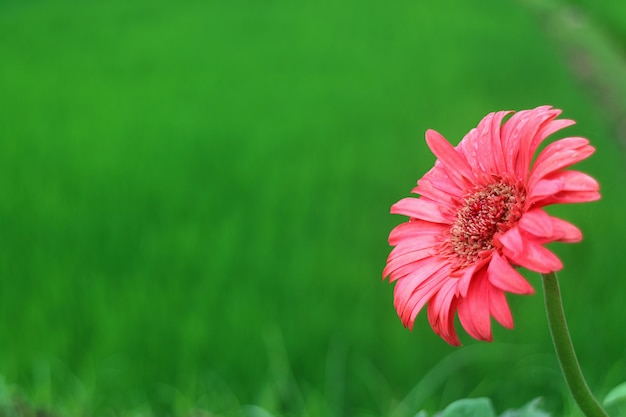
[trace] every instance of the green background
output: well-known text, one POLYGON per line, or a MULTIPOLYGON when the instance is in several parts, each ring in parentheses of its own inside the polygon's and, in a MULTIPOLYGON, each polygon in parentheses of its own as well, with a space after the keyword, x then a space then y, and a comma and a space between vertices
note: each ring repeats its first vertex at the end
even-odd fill
POLYGON ((559 134, 588 137, 598 152, 577 167, 600 180, 602 201, 555 208, 550 211, 580 226, 586 239, 580 244, 550 246, 566 264, 560 275, 565 306, 579 358, 591 386, 600 397, 626 378, 623 295, 626 291, 624 199, 624 97, 607 93, 625 90, 626 13, 621 2, 580 1, 576 9, 560 2, 502 1, 266 1, 0 1, 0 376, 0 406, 21 398, 34 406, 70 415, 107 415, 310 416, 412 416, 422 408, 433 412, 461 397, 491 396, 498 411, 519 406, 540 395, 547 410, 575 414, 561 378, 545 322, 539 276, 526 274, 538 293, 530 297, 509 296, 517 327, 512 332, 496 326, 493 344, 475 342, 461 331, 464 348, 451 348, 432 332, 421 314, 412 333, 403 328, 392 306, 393 287, 380 278, 389 249, 386 235, 402 218, 388 214, 390 205, 406 195, 434 160, 423 139, 425 129, 435 128, 455 144, 488 112, 552 104, 579 123, 559 134))

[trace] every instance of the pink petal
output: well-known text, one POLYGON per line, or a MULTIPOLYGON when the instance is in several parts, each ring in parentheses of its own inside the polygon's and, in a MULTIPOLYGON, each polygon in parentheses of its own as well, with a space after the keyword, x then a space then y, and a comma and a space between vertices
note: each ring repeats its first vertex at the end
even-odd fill
POLYGON ((495 113, 489 130, 491 139, 491 143, 492 155, 496 172, 510 172, 508 167, 506 166, 506 162, 504 156, 504 152, 502 148, 501 129, 502 120, 512 112, 509 111, 502 111, 495 113))
POLYGON ((428 221, 415 220, 415 221, 404 222, 395 227, 390 233, 389 238, 389 243, 392 247, 403 241, 420 237, 427 235, 438 235, 448 228, 447 227, 437 223, 428 222, 428 221))
POLYGON ((433 258, 427 258, 420 267, 416 269, 409 275, 398 280, 394 289, 394 305, 402 321, 405 326, 411 326, 415 315, 412 316, 413 310, 418 306, 418 310, 426 303, 435 290, 440 287, 442 277, 447 274, 449 267, 439 259, 433 258))
POLYGON ((457 147, 467 160, 474 172, 480 171, 490 175, 495 172, 506 172, 506 167, 503 155, 502 142, 500 136, 500 129, 503 118, 512 112, 504 111, 494 113, 490 113, 482 119, 476 128, 471 130, 463 139, 457 147))
POLYGON ((457 295, 459 295, 463 298, 467 297, 467 292, 475 272, 478 270, 478 265, 475 263, 470 265, 462 271, 462 275, 458 279, 459 282, 457 286, 457 295))
POLYGON ((587 174, 576 171, 570 170, 555 173, 547 177, 546 180, 559 182, 563 185, 559 188, 563 191, 599 191, 599 184, 595 179, 587 174))
POLYGON ((447 202, 461 199, 466 193, 466 187, 458 187, 445 173, 443 169, 438 169, 428 173, 417 182, 417 186, 412 191, 413 193, 417 193, 435 201, 440 201, 447 202))
POLYGON ((488 264, 491 259, 488 257, 472 264, 465 268, 462 273, 459 279, 458 277, 459 282, 457 288, 457 295, 459 295, 463 298, 467 296, 467 292, 474 276, 477 272, 481 270, 484 266, 488 264))
POLYGON ((459 152, 442 136, 436 131, 429 129, 426 133, 426 142, 433 153, 443 165, 452 178, 460 187, 471 183, 474 178, 471 167, 459 152))
POLYGON ((416 317, 426 303, 440 290, 442 285, 449 279, 449 269, 445 268, 432 276, 430 281, 422 288, 415 292, 414 296, 407 305, 407 311, 410 311, 409 323, 411 329, 416 317))
POLYGON ((548 106, 542 106, 531 110, 521 111, 515 114, 507 121, 503 127, 503 132, 505 149, 509 149, 507 165, 513 168, 517 179, 526 179, 532 157, 537 147, 543 138, 538 134, 545 125, 560 114, 560 110, 552 109, 548 106))
MULTIPOLYGON (((531 144, 531 148, 534 153, 542 141, 549 136, 558 131, 567 127, 574 125, 575 121, 568 119, 561 119, 557 120, 553 120, 543 126, 542 127, 537 134, 534 141, 531 144)), ((557 109, 553 109, 556 113, 555 117, 561 114, 561 110, 557 109)))
POLYGON ((584 173, 571 170, 554 173, 537 182, 534 187, 530 188, 525 205, 529 207, 532 205, 543 206, 557 202, 569 202, 590 201, 599 198, 599 185, 595 179, 584 173), (592 198, 592 200, 577 200, 582 197, 592 198))
POLYGON ((583 237, 581 231, 577 227, 570 223, 564 220, 555 217, 551 217, 554 233, 554 240, 558 241, 567 242, 577 242, 581 241, 583 237))
POLYGON ((459 202, 462 195, 461 191, 456 191, 459 195, 452 194, 451 189, 442 190, 437 186, 435 186, 429 181, 423 179, 418 182, 418 186, 411 190, 412 193, 419 194, 424 198, 438 203, 441 207, 442 211, 452 211, 456 209, 460 203, 459 202))
POLYGON ((550 144, 540 153, 531 172, 529 180, 529 187, 545 176, 554 172, 572 165, 587 158, 594 153, 595 149, 588 145, 588 139, 576 137, 571 137, 560 140, 550 144))
POLYGON ((394 258, 389 261, 383 272, 383 278, 389 275, 389 281, 392 282, 404 277, 420 268, 426 259, 432 256, 434 251, 431 247, 417 251, 410 252, 394 258))
POLYGON ((494 318, 503 326, 510 329, 514 327, 514 324, 512 316, 504 291, 495 287, 491 286, 489 288, 489 295, 490 311, 494 318))
POLYGON ((459 301, 458 308, 458 313, 461 324, 474 339, 492 341, 490 310, 489 303, 489 285, 484 268, 475 278, 470 285, 467 296, 459 301))
POLYGON ((500 236, 500 241, 503 245, 502 253, 515 264, 540 273, 547 273, 560 270, 563 266, 560 260, 550 251, 539 244, 530 236, 521 235, 519 227, 514 227, 500 236))
POLYGON ((438 204, 435 202, 423 199, 407 197, 394 204, 391 208, 391 214, 400 214, 423 220, 439 223, 448 223, 447 219, 442 214, 438 204))
POLYGON ((388 261, 411 252, 420 251, 426 249, 432 249, 441 244, 440 238, 434 235, 426 235, 416 239, 407 239, 399 243, 391 252, 388 258, 388 261))
POLYGON ((550 217, 542 208, 538 208, 525 212, 518 223, 519 227, 533 235, 539 237, 550 237, 554 234, 553 225, 550 217))
POLYGON ((534 294, 534 289, 523 276, 496 252, 494 252, 492 259, 487 270, 487 275, 490 283, 501 290, 517 294, 534 294))
MULTIPOLYGON (((530 189, 525 202, 525 207, 531 207, 535 206, 537 202, 554 195, 559 192, 562 186, 560 182, 556 181, 544 180, 540 180, 530 189)), ((539 206, 547 205, 548 204, 543 204, 539 206)))
POLYGON ((543 206, 554 204, 566 204, 573 203, 590 202, 599 200, 602 197, 598 191, 569 191, 567 192, 562 192, 550 197, 544 199, 536 204, 543 206))
POLYGON ((518 175, 518 161, 520 158, 520 152, 528 153, 531 138, 525 132, 527 126, 531 121, 533 114, 537 109, 532 110, 524 110, 513 114, 511 118, 506 121, 502 127, 501 135, 504 152, 504 158, 507 166, 510 172, 515 173, 516 178, 525 178, 518 175))
POLYGON ((456 282, 453 280, 448 280, 436 294, 431 299, 428 304, 428 319, 432 329, 448 343, 454 346, 459 346, 460 342, 456 333, 454 326, 454 318, 456 309, 457 301, 455 294, 456 292, 456 282))
POLYGON ((518 225, 521 229, 538 238, 538 242, 545 243, 556 241, 575 242, 582 240, 582 234, 577 227, 563 220, 550 216, 542 208, 537 208, 526 212, 520 220, 518 225))

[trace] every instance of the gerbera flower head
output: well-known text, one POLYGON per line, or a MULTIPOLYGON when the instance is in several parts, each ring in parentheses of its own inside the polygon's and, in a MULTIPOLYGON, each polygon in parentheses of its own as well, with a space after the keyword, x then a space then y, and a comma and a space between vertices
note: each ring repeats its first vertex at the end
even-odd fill
POLYGON ((573 120, 555 119, 562 112, 547 105, 533 109, 517 112, 503 123, 503 119, 514 112, 504 111, 489 114, 454 147, 433 129, 426 132, 426 142, 437 158, 434 167, 423 176, 412 191, 421 196, 404 198, 391 207, 391 213, 408 216, 410 220, 395 227, 389 235, 389 244, 395 247, 389 255, 383 276, 394 282, 394 305, 404 325, 412 329, 417 313, 426 305, 429 323, 435 332, 451 345, 460 345, 454 324, 456 313, 463 328, 475 339, 492 341, 491 317, 508 329, 513 327, 513 319, 504 293, 530 294, 535 291, 515 267, 523 267, 542 273, 560 270, 563 266, 558 257, 542 245, 553 241, 576 242, 582 240, 582 234, 574 225, 546 213, 543 207, 552 204, 594 201, 600 198, 598 183, 589 175, 566 168, 590 156, 595 151, 586 138, 570 136, 547 145, 532 164, 532 158, 543 140, 557 131, 573 124, 573 120))

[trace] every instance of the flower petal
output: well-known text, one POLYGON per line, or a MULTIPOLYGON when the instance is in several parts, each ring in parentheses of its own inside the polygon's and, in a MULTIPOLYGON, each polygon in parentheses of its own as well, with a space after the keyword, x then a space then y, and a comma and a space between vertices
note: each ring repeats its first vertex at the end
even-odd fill
POLYGON ((494 172, 506 172, 506 166, 503 155, 502 143, 500 135, 500 129, 503 118, 512 112, 506 111, 503 111, 495 113, 491 113, 484 117, 475 129, 470 130, 457 147, 468 162, 474 172, 481 172, 490 175, 494 172))
POLYGON ((426 142, 433 153, 443 165, 452 178, 460 186, 471 184, 474 179, 472 169, 465 158, 439 133, 431 129, 426 131, 426 142))
POLYGON ((433 275, 427 284, 414 293, 414 295, 407 305, 407 309, 404 313, 410 311, 409 323, 411 329, 416 317, 426 303, 440 290, 442 285, 448 280, 449 269, 445 268, 444 269, 433 275))
POLYGON ((428 304, 428 320, 434 332, 444 339, 448 344, 459 347, 460 343, 454 327, 454 321, 457 304, 457 297, 455 296, 457 283, 453 280, 448 280, 436 294, 431 299, 428 304))
POLYGON ((538 208, 525 212, 518 223, 520 228, 533 235, 539 237, 551 237, 554 232, 552 222, 550 217, 542 208, 538 208))
POLYGON ((449 272, 449 267, 439 259, 430 257, 426 259, 423 263, 410 274, 398 280, 394 289, 394 305, 404 325, 408 327, 412 327, 414 318, 419 310, 428 300, 441 285, 443 278, 447 278, 446 274, 449 272))
POLYGON ((418 251, 413 251, 394 258, 389 261, 383 272, 383 278, 389 275, 389 282, 393 282, 410 274, 420 268, 425 261, 431 261, 426 258, 432 257, 434 250, 431 248, 426 248, 418 251))
POLYGON ((545 199, 544 199, 536 204, 543 206, 554 204, 566 204, 573 203, 590 202, 595 201, 600 199, 602 197, 598 191, 569 191, 567 192, 563 192, 545 199))
MULTIPOLYGON (((552 120, 540 128, 539 131, 535 137, 535 140, 531 143, 531 147, 533 154, 544 139, 556 132, 570 126, 574 125, 575 121, 568 119, 561 119, 557 120, 552 120)), ((557 109, 553 111, 557 112, 555 117, 561 114, 561 110, 557 109)))
POLYGON ((500 324, 506 328, 510 329, 514 327, 513 319, 504 291, 491 285, 489 288, 489 293, 490 313, 500 324))
POLYGON ((502 290, 517 294, 534 294, 534 289, 523 276, 495 251, 487 270, 487 275, 490 283, 494 286, 502 290))
POLYGON ((534 239, 525 237, 520 231, 519 227, 514 227, 503 234, 499 240, 503 244, 502 253, 511 261, 517 265, 522 266, 539 273, 547 273, 560 270, 563 266, 561 262, 552 252, 535 242, 534 239))
POLYGON ((436 202, 421 198, 417 198, 407 197, 394 204, 391 208, 391 214, 400 214, 427 221, 438 223, 447 223, 448 221, 444 216, 441 211, 438 204, 436 202))
POLYGON ((458 187, 443 170, 438 167, 425 174, 417 183, 417 187, 412 190, 412 193, 416 193, 435 201, 445 204, 451 205, 454 201, 462 198, 466 193, 466 188, 458 187))
POLYGON ((577 242, 581 241, 583 237, 581 231, 577 227, 570 223, 564 220, 555 217, 551 217, 554 233, 553 237, 555 241, 568 242, 577 242))
POLYGON ((555 241, 574 242, 579 242, 582 238, 582 234, 578 228, 570 223, 547 214, 543 209, 539 208, 526 212, 519 221, 518 226, 526 232, 538 238, 540 243, 546 243, 555 241))
POLYGON ((391 252, 388 257, 388 261, 395 259, 395 258, 412 252, 419 251, 426 249, 434 251, 434 248, 440 244, 440 240, 437 236, 431 235, 426 235, 428 236, 423 236, 418 239, 407 239, 396 246, 391 252))
POLYGON ((541 106, 534 109, 521 111, 513 115, 504 125, 502 130, 503 142, 507 164, 513 171, 517 179, 526 179, 531 160, 536 148, 544 138, 539 133, 545 125, 558 116, 561 111, 547 106, 541 106))
POLYGON ((474 276, 474 275, 490 262, 490 256, 473 263, 461 271, 460 277, 458 278, 459 282, 457 288, 457 295, 459 295, 463 298, 467 296, 467 292, 474 276))
POLYGON ((570 137, 555 142, 548 145, 538 156, 529 178, 529 188, 545 176, 554 172, 572 165, 587 158, 594 153, 595 149, 587 144, 590 142, 587 139, 578 137, 570 137))
POLYGON ((490 341, 492 340, 490 311, 489 302, 489 283, 486 276, 486 272, 483 268, 475 278, 470 285, 467 295, 468 296, 458 301, 458 313, 460 321, 464 329, 475 339, 490 341))
POLYGON ((437 223, 418 220, 413 221, 405 222, 398 225, 390 232, 389 239, 389 245, 394 246, 408 239, 415 239, 424 236, 441 234, 447 227, 437 223))
POLYGON ((538 181, 529 191, 525 205, 530 208, 533 204, 538 207, 556 203, 564 203, 593 201, 600 198, 598 191, 600 186, 595 179, 588 175, 581 172, 570 170, 553 173, 538 181))
POLYGON ((491 125, 488 129, 490 134, 492 155, 496 172, 509 172, 504 156, 504 151, 502 147, 501 131, 502 119, 513 112, 507 111, 501 111, 494 114, 494 116, 491 121, 491 125))

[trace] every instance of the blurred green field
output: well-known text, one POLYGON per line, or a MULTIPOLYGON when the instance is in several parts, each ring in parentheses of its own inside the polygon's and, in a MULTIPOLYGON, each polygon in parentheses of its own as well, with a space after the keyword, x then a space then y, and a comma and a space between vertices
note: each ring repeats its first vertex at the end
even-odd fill
MULTIPOLYGON (((499 410, 517 407, 540 395, 555 416, 573 412, 552 349, 544 314, 539 277, 528 274, 538 293, 530 297, 509 297, 517 327, 511 332, 496 326, 494 343, 485 345, 462 335, 466 347, 453 349, 433 334, 422 316, 411 333, 403 328, 393 309, 392 286, 380 279, 388 251, 387 234, 402 219, 388 214, 389 206, 406 195, 434 160, 422 138, 426 128, 434 128, 455 143, 488 112, 552 104, 579 123, 563 134, 588 137, 597 148, 596 155, 578 166, 601 181, 602 201, 552 210, 581 227, 586 238, 581 244, 552 246, 567 266, 560 275, 565 306, 579 358, 591 386, 601 396, 626 378, 623 295, 626 291, 623 239, 626 235, 624 147, 614 128, 616 123, 575 74, 559 47, 525 3, 494 0, 425 2, 402 0, 388 4, 365 0, 305 2, 197 1, 4 1, 0 3, 0 376, 0 407, 17 396, 36 406, 66 415, 263 416, 262 408, 277 416, 413 416, 422 407, 432 412, 461 397, 490 396, 499 410)), ((626 22, 619 1, 598 3, 579 1, 581 10, 624 42, 626 22)), ((613 79, 622 89, 626 80, 613 79)))

